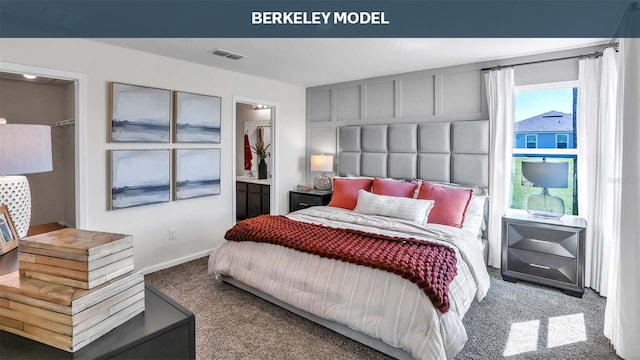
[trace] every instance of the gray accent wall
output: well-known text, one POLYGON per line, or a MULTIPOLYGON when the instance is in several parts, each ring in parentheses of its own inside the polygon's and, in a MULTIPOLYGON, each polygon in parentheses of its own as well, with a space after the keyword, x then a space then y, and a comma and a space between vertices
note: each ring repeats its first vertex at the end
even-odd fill
MULTIPOLYGON (((336 156, 335 175, 338 168, 338 127, 352 125, 368 125, 453 122, 475 120, 485 120, 489 118, 487 109, 482 68, 586 54, 604 50, 604 45, 529 56, 411 72, 307 88, 306 142, 307 146, 307 184, 318 174, 309 172, 309 159, 312 154, 331 154, 336 156)), ((571 59, 515 67, 515 86, 578 80, 578 59, 571 59)), ((433 126, 433 133, 423 135, 437 137, 437 126, 433 126)), ((362 143, 363 149, 370 145, 362 143)), ((426 158, 421 161, 436 161, 426 158)), ((464 152, 470 149, 459 149, 464 152)))

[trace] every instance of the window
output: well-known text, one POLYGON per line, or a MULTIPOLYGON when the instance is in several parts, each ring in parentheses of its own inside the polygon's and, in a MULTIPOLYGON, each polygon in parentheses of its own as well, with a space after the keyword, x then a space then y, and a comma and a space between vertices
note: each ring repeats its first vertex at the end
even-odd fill
POLYGON ((530 149, 532 148, 536 148, 537 146, 537 136, 535 135, 526 135, 526 148, 530 149))
POLYGON ((559 149, 566 149, 568 144, 568 135, 566 134, 556 134, 556 148, 559 149))
POLYGON ((528 196, 541 193, 542 188, 522 185, 522 161, 541 161, 544 157, 547 161, 562 162, 568 162, 568 188, 549 188, 549 193, 562 198, 565 204, 565 214, 577 214, 577 193, 576 170, 577 150, 576 145, 580 143, 576 131, 577 81, 516 87, 514 136, 512 174, 512 191, 511 208, 518 209, 525 209, 528 196))

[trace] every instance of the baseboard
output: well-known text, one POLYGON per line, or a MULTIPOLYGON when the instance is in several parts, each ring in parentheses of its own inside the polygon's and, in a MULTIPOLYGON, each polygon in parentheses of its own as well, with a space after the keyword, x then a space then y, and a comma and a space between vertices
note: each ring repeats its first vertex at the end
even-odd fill
POLYGON ((146 275, 147 274, 168 268, 190 261, 204 257, 209 255, 213 249, 206 250, 175 259, 174 259, 158 264, 141 269, 142 273, 146 275))

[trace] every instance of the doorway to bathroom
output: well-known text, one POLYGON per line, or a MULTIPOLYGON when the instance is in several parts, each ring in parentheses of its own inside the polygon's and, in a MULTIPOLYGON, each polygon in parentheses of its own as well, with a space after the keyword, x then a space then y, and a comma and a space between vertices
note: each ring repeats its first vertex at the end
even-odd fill
POLYGON ((238 221, 264 214, 276 213, 275 206, 276 201, 275 172, 275 145, 274 132, 276 105, 267 101, 234 97, 234 119, 235 133, 234 140, 235 144, 234 171, 234 221, 238 221))

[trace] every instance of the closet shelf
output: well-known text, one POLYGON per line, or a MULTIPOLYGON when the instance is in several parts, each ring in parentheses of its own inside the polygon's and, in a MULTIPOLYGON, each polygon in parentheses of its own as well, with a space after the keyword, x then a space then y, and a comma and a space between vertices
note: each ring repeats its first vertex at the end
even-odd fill
POLYGON ((75 119, 68 119, 60 121, 51 124, 51 127, 61 127, 74 126, 75 124, 75 119))

